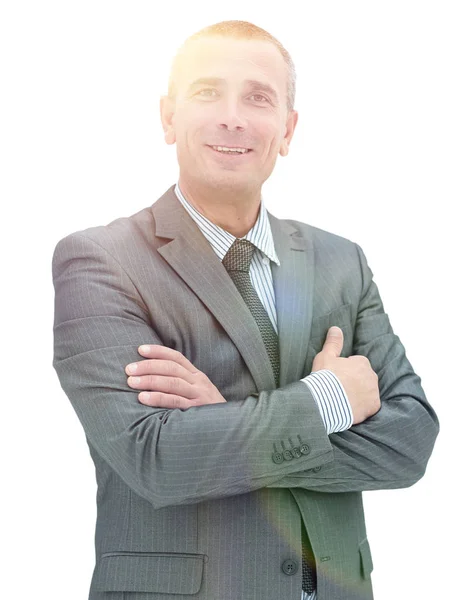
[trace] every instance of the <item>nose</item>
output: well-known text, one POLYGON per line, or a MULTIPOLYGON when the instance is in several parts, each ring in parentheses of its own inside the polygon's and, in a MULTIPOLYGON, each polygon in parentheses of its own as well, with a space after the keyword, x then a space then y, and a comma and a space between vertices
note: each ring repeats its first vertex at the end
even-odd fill
POLYGON ((239 106, 237 101, 231 100, 229 99, 228 101, 221 103, 220 110, 218 116, 218 126, 222 129, 224 128, 230 130, 245 130, 247 125, 246 120, 242 113, 242 108, 239 106))

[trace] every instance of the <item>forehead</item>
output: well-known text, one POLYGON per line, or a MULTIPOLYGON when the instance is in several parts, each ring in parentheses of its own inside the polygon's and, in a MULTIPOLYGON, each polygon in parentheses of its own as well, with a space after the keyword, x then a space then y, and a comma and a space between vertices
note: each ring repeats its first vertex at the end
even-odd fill
POLYGON ((197 78, 219 78, 234 84, 244 80, 255 80, 270 84, 281 91, 286 89, 287 77, 287 68, 279 49, 273 44, 266 41, 228 38, 220 36, 214 36, 192 41, 187 46, 181 56, 178 72, 178 88, 187 89, 197 78))

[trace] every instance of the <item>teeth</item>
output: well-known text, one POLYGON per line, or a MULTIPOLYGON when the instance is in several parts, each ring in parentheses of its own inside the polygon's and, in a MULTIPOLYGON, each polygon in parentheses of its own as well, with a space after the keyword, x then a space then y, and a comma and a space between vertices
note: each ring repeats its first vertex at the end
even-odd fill
POLYGON ((212 146, 212 148, 218 151, 223 152, 229 152, 246 153, 250 150, 243 148, 231 148, 220 146, 212 146))

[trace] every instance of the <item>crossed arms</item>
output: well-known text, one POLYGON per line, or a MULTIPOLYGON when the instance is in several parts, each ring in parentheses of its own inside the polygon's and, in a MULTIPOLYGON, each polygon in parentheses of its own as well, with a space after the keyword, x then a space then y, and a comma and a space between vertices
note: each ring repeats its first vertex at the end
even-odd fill
POLYGON ((264 391, 233 402, 220 401, 180 410, 144 405, 127 382, 125 369, 128 364, 139 361, 138 347, 145 343, 163 346, 137 289, 121 265, 102 246, 80 234, 71 234, 57 244, 53 258, 53 279, 55 287, 54 365, 63 389, 69 398, 83 426, 89 443, 134 491, 148 500, 157 508, 170 505, 188 504, 252 491, 264 487, 296 487, 325 492, 352 491, 405 487, 414 484, 423 475, 438 432, 438 421, 405 354, 404 348, 392 330, 363 253, 359 252, 363 277, 363 286, 354 335, 354 353, 366 356, 378 377, 381 409, 373 416, 343 432, 327 435, 315 401, 304 382, 296 381, 276 390, 264 391), (309 444, 310 453, 296 460, 276 465, 272 459, 273 443, 299 436, 309 444), (322 465, 319 474, 311 470, 322 465))

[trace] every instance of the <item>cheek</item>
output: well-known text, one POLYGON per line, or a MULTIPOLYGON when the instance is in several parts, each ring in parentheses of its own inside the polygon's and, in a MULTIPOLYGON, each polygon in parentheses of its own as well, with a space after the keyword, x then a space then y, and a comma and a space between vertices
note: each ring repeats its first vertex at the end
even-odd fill
POLYGON ((202 112, 191 110, 181 113, 181 118, 177 120, 175 125, 177 141, 182 145, 190 145, 196 142, 197 139, 203 138, 203 132, 207 122, 202 112))
POLYGON ((273 120, 264 119, 260 119, 254 123, 256 129, 254 129, 256 137, 263 141, 265 146, 270 148, 280 145, 281 140, 283 132, 281 132, 279 123, 274 123, 273 120))
POLYGON ((273 160, 277 155, 279 151, 281 143, 281 136, 280 131, 276 129, 271 130, 266 132, 266 147, 267 157, 273 160))

